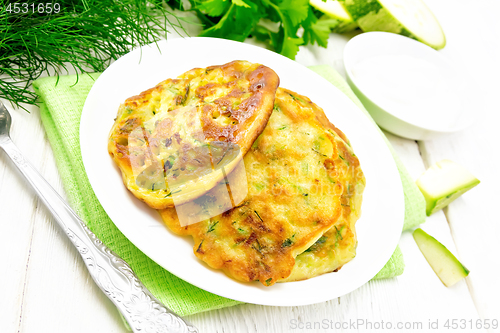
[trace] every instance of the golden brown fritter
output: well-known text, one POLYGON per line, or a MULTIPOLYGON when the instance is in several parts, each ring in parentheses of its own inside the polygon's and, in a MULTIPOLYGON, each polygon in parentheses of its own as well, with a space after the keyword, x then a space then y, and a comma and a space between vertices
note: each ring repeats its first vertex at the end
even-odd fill
POLYGON ((148 90, 126 100, 119 108, 118 114, 109 136, 108 151, 121 170, 124 183, 133 194, 153 208, 161 209, 195 199, 210 189, 223 178, 223 173, 217 167, 223 158, 226 171, 232 170, 248 149, 265 127, 272 112, 276 90, 280 80, 274 71, 265 66, 244 61, 234 61, 224 65, 193 69, 174 79, 169 79, 148 90))
MULTIPOLYGON (((180 225, 175 208, 171 208, 160 211, 163 220, 170 229, 180 235, 189 235, 194 238, 194 254, 213 268, 221 269, 234 278, 243 281, 259 281, 265 285, 271 285, 278 281, 290 278, 294 280, 306 278, 337 269, 347 261, 343 257, 353 258, 356 243, 354 225, 359 213, 361 196, 365 180, 357 158, 354 154, 344 134, 329 122, 321 109, 307 98, 285 89, 279 88, 276 94, 274 111, 266 127, 244 158, 248 190, 246 198, 235 207, 217 216, 184 227, 180 225), (305 251, 315 258, 331 260, 310 275, 307 270, 308 263, 314 263, 310 258, 298 259, 303 265, 291 276, 298 255, 305 251), (337 247, 346 248, 336 254, 330 251, 337 247), (351 207, 357 209, 356 214, 352 213, 351 207)), ((218 186, 204 196, 206 202, 198 202, 202 206, 214 200, 225 190, 225 186, 218 186)))
POLYGON ((308 249, 296 257, 295 264, 290 276, 277 282, 286 282, 304 280, 326 273, 338 271, 342 266, 354 258, 356 254, 357 240, 356 235, 355 224, 360 217, 361 211, 362 194, 364 189, 364 180, 361 173, 346 180, 346 186, 344 186, 342 209, 341 215, 333 227, 326 232, 308 249))

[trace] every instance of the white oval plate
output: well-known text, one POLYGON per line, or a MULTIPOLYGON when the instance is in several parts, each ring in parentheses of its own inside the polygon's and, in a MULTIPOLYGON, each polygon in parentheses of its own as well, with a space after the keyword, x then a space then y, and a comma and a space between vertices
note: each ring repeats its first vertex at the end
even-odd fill
POLYGON ((349 293, 369 281, 387 262, 395 249, 401 234, 404 217, 404 198, 399 173, 389 150, 375 126, 348 97, 326 80, 307 68, 278 54, 252 45, 219 39, 205 38, 178 38, 153 44, 133 51, 116 61, 97 79, 86 100, 81 118, 80 137, 82 156, 88 177, 98 199, 112 220, 125 236, 154 261, 178 277, 198 287, 221 296, 249 303, 279 306, 293 306, 311 304, 329 300, 349 293), (242 283, 228 277, 220 271, 211 269, 194 256, 192 238, 174 235, 162 224, 159 214, 134 197, 123 185, 120 173, 107 152, 107 139, 119 106, 127 98, 143 91, 166 79, 175 77, 192 68, 223 64, 235 60, 245 60, 263 64, 273 69, 280 77, 280 85, 309 97, 324 110, 329 119, 347 135, 359 159, 367 180, 362 209, 362 217, 357 223, 358 241, 357 256, 337 273, 330 273, 304 281, 276 284, 271 287, 264 287, 260 282, 242 283))

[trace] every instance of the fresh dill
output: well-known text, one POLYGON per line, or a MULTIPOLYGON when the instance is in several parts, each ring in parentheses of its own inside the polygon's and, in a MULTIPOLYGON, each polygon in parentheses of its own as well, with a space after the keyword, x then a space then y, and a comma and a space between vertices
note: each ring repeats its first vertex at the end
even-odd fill
MULTIPOLYGON (((0 0, 0 97, 11 101, 13 105, 23 108, 22 103, 35 104, 37 95, 31 90, 31 83, 44 74, 55 75, 70 73, 72 69, 77 73, 103 71, 112 61, 127 53, 134 47, 158 41, 166 35, 168 26, 183 31, 180 20, 159 0, 148 1, 136 0, 58 0, 60 11, 49 14, 30 11, 24 13, 5 10, 16 1, 0 0)), ((27 0, 28 4, 34 2, 27 0)))

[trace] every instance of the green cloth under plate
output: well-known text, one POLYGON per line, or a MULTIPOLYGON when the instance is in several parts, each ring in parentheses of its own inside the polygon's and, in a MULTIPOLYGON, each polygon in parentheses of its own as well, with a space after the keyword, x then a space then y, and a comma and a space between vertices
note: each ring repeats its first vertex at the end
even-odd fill
MULTIPOLYGON (((92 231, 111 249, 128 262, 147 288, 164 304, 180 315, 185 315, 239 304, 240 302, 215 295, 198 288, 171 274, 150 259, 137 248, 120 232, 107 215, 93 192, 84 169, 80 151, 79 130, 81 112, 87 96, 99 73, 79 75, 78 80, 75 75, 43 78, 34 82, 35 91, 40 98, 40 112, 42 121, 53 150, 66 193, 71 205, 92 231)), ((415 226, 423 222, 425 217, 425 207, 423 198, 399 159, 394 155, 404 187, 406 208, 405 229, 415 226)), ((341 76, 329 66, 316 66, 312 69, 325 77, 344 92, 364 110, 362 106, 341 76)), ((404 269, 404 263, 401 251, 398 246, 386 266, 373 278, 383 278, 401 275, 404 269)))

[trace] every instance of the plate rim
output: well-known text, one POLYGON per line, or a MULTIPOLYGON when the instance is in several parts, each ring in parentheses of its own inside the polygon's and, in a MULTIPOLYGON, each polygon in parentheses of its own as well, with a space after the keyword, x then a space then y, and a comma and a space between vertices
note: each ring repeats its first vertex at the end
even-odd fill
MULTIPOLYGON (((165 262, 157 260, 157 255, 149 253, 149 249, 135 242, 129 237, 127 229, 122 225, 116 223, 100 197, 101 190, 95 188, 95 180, 92 170, 88 171, 90 154, 87 145, 84 144, 85 140, 85 128, 91 113, 87 111, 96 90, 107 76, 106 73, 110 73, 110 68, 115 68, 135 53, 140 52, 146 48, 157 48, 158 44, 167 46, 171 43, 179 43, 180 41, 197 42, 197 40, 203 40, 212 43, 227 43, 233 46, 257 48, 264 54, 281 57, 283 61, 288 61, 309 71, 308 74, 314 76, 319 82, 335 92, 345 103, 350 104, 350 108, 357 110, 361 116, 366 118, 369 122, 370 120, 355 103, 338 88, 321 76, 296 62, 268 50, 248 44, 216 38, 198 37, 191 37, 189 38, 178 38, 166 40, 140 47, 133 50, 113 63, 95 82, 86 99, 82 112, 80 127, 80 141, 83 164, 90 183, 101 205, 115 225, 123 234, 127 239, 152 260, 165 269, 182 280, 208 292, 227 298, 244 302, 265 305, 278 306, 305 305, 319 303, 347 294, 360 287, 370 280, 376 273, 372 276, 363 278, 363 282, 352 288, 334 296, 327 293, 322 297, 310 298, 306 300, 302 299, 291 304, 270 299, 264 300, 250 300, 244 297, 242 298, 237 295, 228 295, 226 292, 206 286, 202 286, 197 282, 181 273, 179 269, 170 267, 165 267, 165 262)), ((401 229, 392 230, 392 239, 397 232, 397 241, 392 240, 391 244, 394 243, 394 247, 386 247, 380 256, 388 259, 381 260, 377 272, 381 269, 390 258, 398 244, 404 221, 404 215, 405 211, 404 202, 404 193, 402 184, 396 163, 386 142, 383 143, 387 154, 391 157, 389 161, 385 161, 391 166, 393 175, 397 177, 397 189, 392 189, 398 193, 395 197, 399 198, 399 215, 399 223, 401 229)), ((295 282, 289 282, 289 284, 314 281, 318 279, 322 279, 329 274, 325 274, 312 279, 295 282)), ((204 263, 197 259, 198 264, 202 267, 212 270, 204 263)), ((178 236, 167 230, 175 237, 186 238, 188 237, 178 236)), ((235 281, 239 284, 248 284, 241 282, 235 281)), ((383 136, 379 135, 381 140, 383 141, 383 136)), ((272 293, 272 288, 268 290, 272 293)), ((236 280, 226 277, 233 281, 236 280)), ((376 126, 374 123, 370 126, 376 126)))

